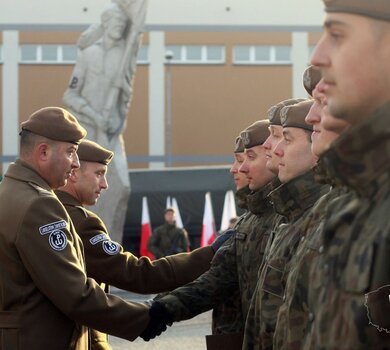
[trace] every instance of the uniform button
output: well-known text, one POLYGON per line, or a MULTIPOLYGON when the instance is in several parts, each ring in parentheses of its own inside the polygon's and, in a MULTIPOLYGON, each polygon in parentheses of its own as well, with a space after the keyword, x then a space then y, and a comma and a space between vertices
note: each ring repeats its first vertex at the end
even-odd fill
POLYGON ((329 268, 329 266, 327 263, 323 265, 325 266, 323 267, 325 272, 328 272, 329 268))
POLYGON ((319 249, 319 253, 322 254, 324 251, 324 247, 322 244, 319 249))
POLYGON ((284 295, 283 298, 283 302, 287 301, 286 300, 286 295, 284 295))
POLYGON ((311 311, 308 316, 309 321, 312 322, 314 321, 314 315, 311 311))
POLYGON ((302 243, 305 239, 305 236, 302 236, 300 240, 302 243))

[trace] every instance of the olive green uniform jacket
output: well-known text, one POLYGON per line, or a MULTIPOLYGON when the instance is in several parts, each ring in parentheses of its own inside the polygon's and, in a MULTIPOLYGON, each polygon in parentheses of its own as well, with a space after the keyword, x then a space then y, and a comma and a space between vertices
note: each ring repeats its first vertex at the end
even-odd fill
MULTIPOLYGON (((214 254, 211 247, 199 248, 190 253, 183 253, 153 261, 146 257, 138 258, 129 252, 125 252, 120 244, 111 241, 104 223, 96 214, 84 208, 76 198, 64 191, 56 191, 56 194, 65 207, 73 222, 75 227, 83 242, 88 276, 95 279, 98 283, 110 285, 137 293, 157 293, 172 290, 195 279, 209 268, 211 260, 214 254)), ((105 334, 93 332, 92 341, 94 349, 110 349, 105 334)))
POLYGON ((320 185, 314 181, 314 174, 312 170, 295 178, 272 191, 269 196, 277 213, 287 218, 287 223, 283 223, 276 228, 268 242, 263 263, 258 271, 256 291, 254 292, 245 326, 245 331, 243 349, 272 349, 273 337, 279 308, 282 303, 287 276, 291 267, 290 262, 301 240, 301 226, 308 211, 320 197, 329 190, 329 186, 320 185))
POLYGON ((362 350, 372 349, 379 350, 390 349, 390 221, 389 217, 390 209, 390 103, 386 104, 370 117, 349 129, 337 139, 323 157, 326 166, 331 175, 350 189, 350 194, 339 198, 329 206, 322 232, 323 245, 320 256, 310 270, 310 279, 322 286, 309 292, 310 327, 305 336, 303 349, 339 350, 344 349, 362 350))
POLYGON ((145 305, 127 302, 115 296, 106 294, 93 279, 87 278, 85 271, 83 245, 66 211, 46 182, 32 168, 18 160, 10 165, 0 186, 0 325, 1 329, 0 338, 1 349, 24 350, 39 350, 46 349, 67 350, 71 349, 84 350, 89 349, 89 327, 129 340, 134 340, 143 330, 149 322, 148 309, 145 305))

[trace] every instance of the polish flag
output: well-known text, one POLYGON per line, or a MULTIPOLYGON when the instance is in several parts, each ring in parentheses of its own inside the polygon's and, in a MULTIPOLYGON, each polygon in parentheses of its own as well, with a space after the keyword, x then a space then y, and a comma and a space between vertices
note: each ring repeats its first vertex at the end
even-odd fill
POLYGON ((214 240, 216 237, 216 230, 214 217, 212 208, 211 197, 210 193, 208 192, 205 196, 205 207, 204 211, 203 222, 200 247, 201 246, 202 247, 210 245, 214 240))
POLYGON ((220 232, 224 232, 229 226, 229 220, 237 216, 235 200, 233 190, 228 190, 225 195, 224 204, 221 223, 220 232))
POLYGON ((153 260, 154 259, 154 255, 147 249, 147 244, 150 237, 152 233, 150 222, 150 218, 147 200, 147 197, 143 197, 142 202, 142 221, 141 232, 140 251, 140 255, 142 256, 146 256, 153 260))
POLYGON ((180 213, 177 201, 175 197, 173 197, 171 201, 171 207, 175 210, 176 218, 176 225, 178 228, 182 228, 184 227, 182 219, 180 213))

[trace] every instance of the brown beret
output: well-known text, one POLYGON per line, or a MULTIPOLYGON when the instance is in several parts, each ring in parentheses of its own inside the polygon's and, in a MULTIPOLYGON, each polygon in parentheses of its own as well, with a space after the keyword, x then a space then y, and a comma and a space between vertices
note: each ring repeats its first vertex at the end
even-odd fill
POLYGON ((281 111, 281 119, 283 127, 292 127, 304 129, 309 131, 313 131, 313 127, 305 122, 305 118, 307 115, 310 109, 313 104, 314 100, 310 99, 311 100, 306 100, 290 106, 285 106, 281 111))
POLYGON ((270 123, 270 125, 277 125, 281 126, 280 113, 280 112, 283 107, 295 104, 301 101, 305 101, 306 99, 299 98, 297 99, 289 99, 282 101, 278 103, 272 107, 267 111, 267 117, 270 123))
POLYGON ((104 148, 98 144, 90 140, 84 139, 80 144, 77 151, 78 156, 80 161, 95 162, 107 165, 109 164, 113 157, 114 153, 104 148))
POLYGON ((241 138, 245 148, 247 149, 258 145, 262 145, 268 137, 270 133, 268 128, 270 124, 268 120, 261 120, 252 124, 241 133, 241 138))
POLYGON ((240 136, 237 136, 236 140, 235 141, 235 146, 234 153, 243 153, 245 149, 244 145, 240 136))
POLYGON ((311 65, 304 71, 303 76, 303 85, 305 89, 311 97, 314 89, 321 79, 321 72, 318 67, 311 65))
POLYGON ((389 0, 323 0, 325 5, 325 12, 341 12, 354 14, 369 17, 379 20, 390 21, 390 9, 389 0))
POLYGON ((21 123, 21 131, 26 130, 38 135, 57 141, 70 142, 78 145, 88 132, 80 125, 75 117, 71 113, 64 109, 59 107, 45 107, 35 112, 29 117, 27 121, 21 123))

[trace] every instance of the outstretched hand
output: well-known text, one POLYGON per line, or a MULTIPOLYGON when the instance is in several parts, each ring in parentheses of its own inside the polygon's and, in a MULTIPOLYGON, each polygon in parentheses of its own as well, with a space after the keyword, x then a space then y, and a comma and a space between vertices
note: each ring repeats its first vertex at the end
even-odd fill
POLYGON ((141 334, 140 336, 144 341, 148 341, 162 334, 167 328, 167 326, 171 326, 173 321, 172 316, 168 312, 163 304, 157 301, 154 301, 151 306, 149 310, 150 321, 147 326, 141 334))

